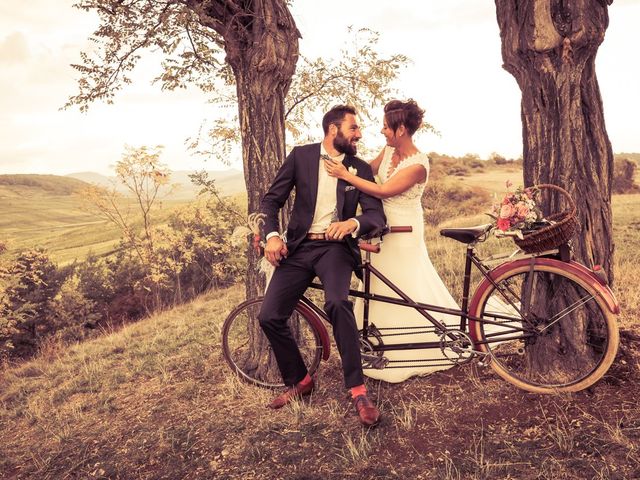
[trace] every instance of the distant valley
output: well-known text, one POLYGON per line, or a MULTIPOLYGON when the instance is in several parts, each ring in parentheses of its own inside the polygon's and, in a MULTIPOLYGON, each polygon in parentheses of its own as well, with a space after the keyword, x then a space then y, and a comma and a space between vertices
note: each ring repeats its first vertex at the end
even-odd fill
MULTIPOLYGON (((37 246, 46 248, 57 262, 65 264, 86 258, 87 254, 107 255, 116 249, 121 234, 116 228, 93 210, 81 194, 82 190, 92 184, 109 188, 114 186, 123 194, 129 193, 120 185, 114 184, 115 177, 110 177, 91 172, 83 172, 65 176, 28 174, 0 175, 0 243, 5 243, 10 253, 37 246)), ((170 183, 176 185, 169 195, 161 196, 163 208, 158 211, 156 219, 161 222, 166 221, 174 208, 194 200, 200 190, 190 182, 187 171, 172 172, 170 183)), ((215 179, 222 196, 236 196, 245 192, 243 174, 236 170, 209 173, 210 178, 215 179)), ((132 201, 125 198, 122 205, 132 201)))
MULTIPOLYGON (((246 191, 243 173, 238 170, 227 170, 223 171, 208 171, 209 178, 214 179, 221 195, 225 196, 238 194, 246 191)), ((169 196, 173 199, 191 199, 197 196, 199 188, 192 184, 189 175, 196 172, 188 171, 172 171, 169 183, 175 187, 169 196)), ((77 179, 87 183, 109 188, 115 186, 117 190, 123 193, 128 193, 124 186, 116 182, 116 176, 107 176, 93 172, 77 172, 65 176, 65 177, 77 179)))

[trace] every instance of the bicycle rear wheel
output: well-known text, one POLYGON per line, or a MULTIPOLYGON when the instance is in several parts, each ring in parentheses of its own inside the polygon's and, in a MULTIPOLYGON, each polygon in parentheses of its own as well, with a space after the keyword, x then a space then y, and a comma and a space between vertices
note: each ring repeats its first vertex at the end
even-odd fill
POLYGON ((581 278, 556 266, 535 264, 533 270, 528 263, 504 272, 482 291, 476 309, 470 314, 482 318, 482 322, 470 320, 469 326, 477 341, 479 349, 489 354, 492 368, 504 379, 525 390, 538 393, 572 392, 584 389, 592 385, 604 375, 614 360, 619 342, 618 328, 614 317, 599 294, 597 289, 581 278))
MULTIPOLYGON (((236 307, 227 317, 222 328, 222 336, 223 356, 233 371, 246 381, 259 386, 275 388, 283 386, 282 378, 269 342, 261 328, 257 317, 263 301, 263 297, 246 301, 236 307)), ((311 376, 316 371, 320 363, 323 349, 319 333, 307 317, 307 313, 297 306, 288 321, 288 325, 297 341, 303 359, 311 376)))

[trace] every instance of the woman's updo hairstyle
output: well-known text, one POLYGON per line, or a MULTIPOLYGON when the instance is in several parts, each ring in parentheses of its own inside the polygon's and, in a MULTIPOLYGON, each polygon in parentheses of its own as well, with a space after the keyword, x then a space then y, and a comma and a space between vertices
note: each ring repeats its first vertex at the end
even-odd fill
POLYGON ((424 112, 412 98, 405 102, 398 100, 393 100, 387 103, 384 108, 386 123, 395 132, 403 124, 411 137, 420 127, 422 123, 424 112))

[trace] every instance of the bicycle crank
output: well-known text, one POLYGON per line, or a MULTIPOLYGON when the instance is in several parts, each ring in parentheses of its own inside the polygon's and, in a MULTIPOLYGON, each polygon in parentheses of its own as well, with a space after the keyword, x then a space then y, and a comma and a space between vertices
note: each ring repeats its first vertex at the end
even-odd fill
POLYGON ((473 347, 473 341, 467 333, 459 330, 446 330, 440 337, 440 350, 445 357, 454 364, 465 364, 472 360, 478 353, 473 347))
MULTIPOLYGON (((363 369, 384 369, 390 361, 384 356, 382 351, 375 351, 372 343, 368 340, 361 337, 360 340, 361 360, 363 369)), ((375 338, 379 343, 377 344, 383 343, 379 335, 375 338)))

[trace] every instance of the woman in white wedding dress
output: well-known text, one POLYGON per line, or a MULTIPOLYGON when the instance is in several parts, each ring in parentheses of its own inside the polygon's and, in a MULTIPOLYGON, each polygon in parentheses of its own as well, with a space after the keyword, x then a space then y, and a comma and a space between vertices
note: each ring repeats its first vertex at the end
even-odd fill
MULTIPOLYGON (((424 225, 421 198, 429 175, 429 157, 414 146, 412 137, 421 125, 424 112, 413 100, 405 101, 393 100, 385 106, 382 132, 387 144, 370 166, 382 184, 367 181, 351 173, 339 163, 325 160, 325 167, 329 175, 341 178, 366 193, 382 199, 388 224, 392 226, 412 225, 412 233, 392 233, 385 236, 380 254, 372 254, 372 265, 415 301, 455 309, 459 307, 436 271, 429 257, 423 237, 424 225)), ((375 301, 369 303, 369 321, 382 332, 384 344, 415 342, 438 341, 440 337, 426 319, 414 309, 375 301), (401 326, 414 328, 399 330, 401 326)), ((389 382, 402 382, 410 377, 448 368, 453 365, 447 361, 440 349, 420 349, 416 350, 393 350, 384 352, 384 356, 390 360, 388 366, 381 370, 368 368, 363 371, 367 376, 389 382)), ((373 275, 371 281, 371 292, 398 298, 396 294, 373 275)), ((459 316, 431 313, 434 317, 454 328, 459 324, 459 316)), ((363 301, 358 299, 355 310, 356 318, 361 328, 363 317, 363 301)))

